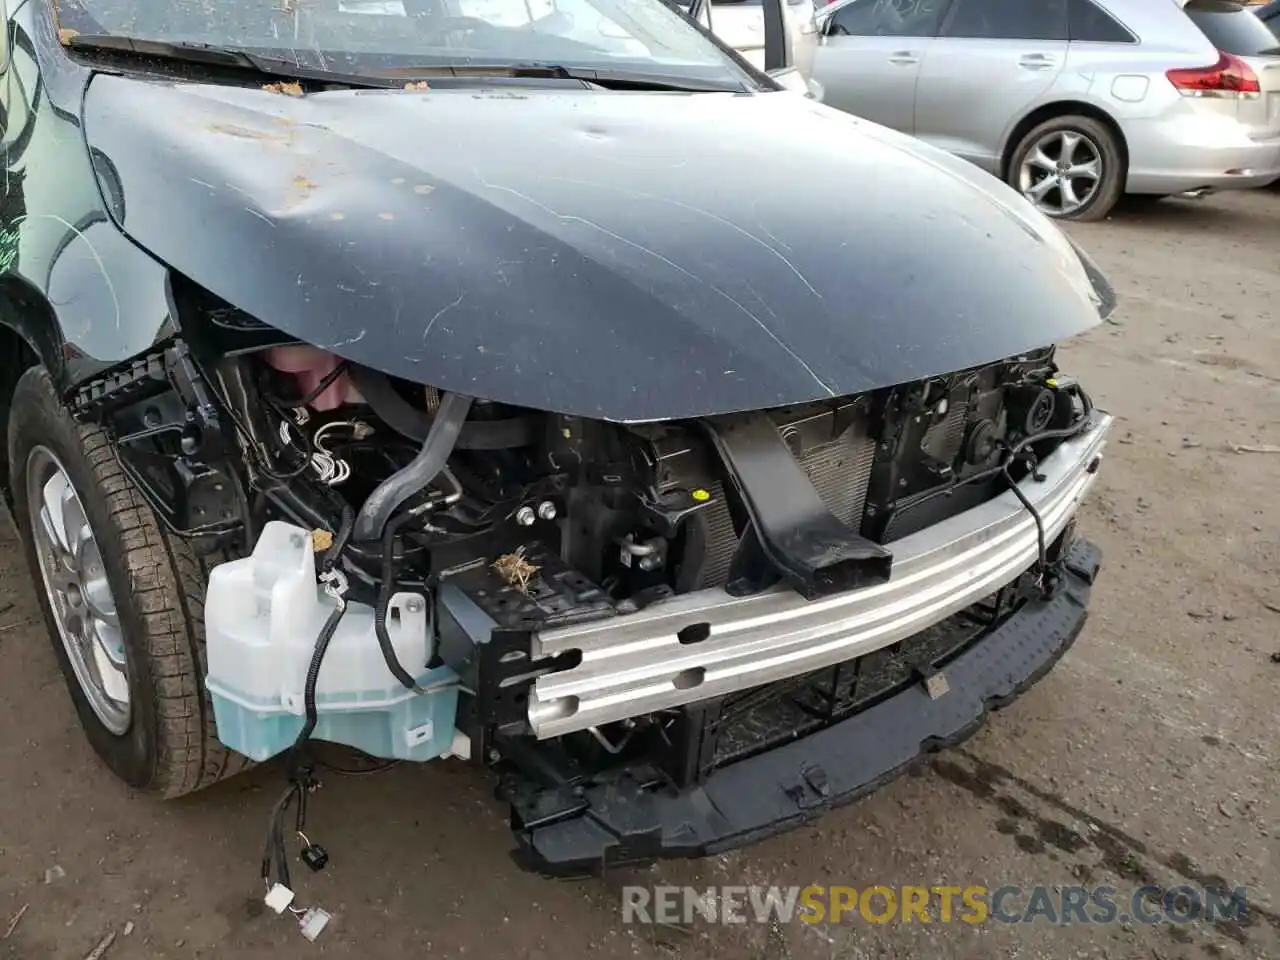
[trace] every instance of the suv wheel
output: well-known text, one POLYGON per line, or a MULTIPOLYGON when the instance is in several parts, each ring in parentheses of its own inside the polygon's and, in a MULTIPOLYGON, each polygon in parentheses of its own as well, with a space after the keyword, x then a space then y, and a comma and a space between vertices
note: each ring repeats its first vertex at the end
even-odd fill
POLYGON ((20 376, 10 410, 8 445, 16 521, 56 655, 87 738, 108 767, 127 784, 170 798, 193 792, 247 767, 251 762, 221 746, 214 735, 211 705, 203 688, 204 658, 203 606, 206 563, 224 556, 198 558, 187 541, 167 533, 120 465, 105 430, 77 423, 59 400, 47 370, 35 366, 20 376))
POLYGON ((1046 215, 1059 219, 1094 221, 1107 217, 1121 196, 1125 174, 1122 156, 1116 137, 1106 125, 1089 117, 1072 115, 1053 118, 1038 125, 1025 135, 1013 153, 1008 171, 1008 182, 1046 215))

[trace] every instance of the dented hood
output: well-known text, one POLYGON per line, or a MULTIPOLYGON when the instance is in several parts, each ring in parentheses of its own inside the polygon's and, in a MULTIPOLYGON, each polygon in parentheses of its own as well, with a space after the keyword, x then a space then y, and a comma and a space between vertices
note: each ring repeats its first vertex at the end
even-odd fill
POLYGON ((288 334, 389 374, 511 404, 623 421, 676 418, 774 406, 854 393, 1000 359, 1078 333, 1097 322, 1109 291, 1058 229, 1007 188, 966 164, 891 131, 784 93, 744 96, 549 90, 339 91, 294 98, 255 89, 98 76, 86 90, 85 131, 106 195, 123 230, 153 255, 239 308, 288 334))

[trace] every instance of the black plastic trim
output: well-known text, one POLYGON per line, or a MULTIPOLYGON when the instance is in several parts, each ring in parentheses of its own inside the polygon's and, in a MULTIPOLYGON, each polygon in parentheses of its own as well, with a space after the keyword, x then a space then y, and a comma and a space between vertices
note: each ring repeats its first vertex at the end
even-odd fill
POLYGON ((944 666, 949 691, 934 700, 919 683, 849 719, 804 738, 717 771, 702 784, 679 792, 655 791, 625 780, 587 789, 580 815, 517 831, 516 861, 526 869, 549 876, 572 877, 601 874, 610 867, 639 865, 662 859, 703 857, 750 844, 818 818, 830 810, 863 797, 906 771, 921 755, 960 742, 976 732, 988 712, 1006 705, 1038 681, 1068 650, 1085 625, 1091 585, 1101 564, 1101 551, 1088 541, 1076 540, 1068 554, 1062 586, 1051 599, 1030 601, 979 643, 944 666))
POLYGON ((703 421, 710 435, 751 524, 744 537, 730 573, 731 593, 742 594, 732 587, 747 579, 758 589, 769 585, 770 567, 801 595, 811 600, 863 586, 888 581, 893 564, 890 550, 865 538, 831 512, 767 415, 753 412, 703 421))

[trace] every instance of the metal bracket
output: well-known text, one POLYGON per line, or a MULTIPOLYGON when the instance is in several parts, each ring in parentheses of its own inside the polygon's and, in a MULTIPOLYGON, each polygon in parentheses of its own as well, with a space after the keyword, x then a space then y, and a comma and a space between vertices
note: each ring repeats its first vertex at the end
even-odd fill
POLYGON ((760 551, 787 582, 807 599, 814 599, 861 586, 888 581, 893 556, 888 549, 865 538, 835 516, 822 501, 809 478, 791 454, 772 421, 762 414, 739 414, 704 421, 749 519, 760 551))

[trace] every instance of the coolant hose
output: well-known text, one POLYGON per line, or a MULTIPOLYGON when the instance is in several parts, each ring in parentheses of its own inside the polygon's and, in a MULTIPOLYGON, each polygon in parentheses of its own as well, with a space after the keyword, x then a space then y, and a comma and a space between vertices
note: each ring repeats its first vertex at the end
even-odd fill
POLYGON ((354 542, 367 543, 380 539, 390 517, 406 500, 425 489, 445 467, 472 406, 472 398, 454 393, 442 394, 441 404, 420 451, 409 464, 383 481, 368 497, 357 515, 353 535, 354 542))

